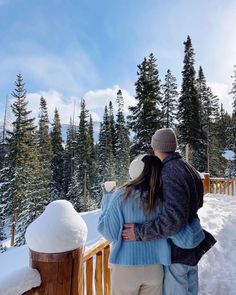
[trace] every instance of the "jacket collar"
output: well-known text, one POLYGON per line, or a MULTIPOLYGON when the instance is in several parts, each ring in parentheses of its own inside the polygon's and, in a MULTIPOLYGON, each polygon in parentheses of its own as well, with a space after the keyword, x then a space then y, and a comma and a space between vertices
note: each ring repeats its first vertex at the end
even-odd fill
POLYGON ((180 154, 177 152, 173 152, 175 153, 172 153, 169 155, 162 161, 163 165, 170 161, 177 159, 178 159, 182 158, 180 154))

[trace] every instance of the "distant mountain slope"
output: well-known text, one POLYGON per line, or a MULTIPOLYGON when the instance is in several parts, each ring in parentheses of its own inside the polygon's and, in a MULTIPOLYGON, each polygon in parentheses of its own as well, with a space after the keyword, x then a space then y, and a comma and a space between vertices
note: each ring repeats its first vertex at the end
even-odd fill
MULTIPOLYGON (((96 121, 93 122, 94 126, 94 138, 95 144, 98 140, 99 136, 100 122, 96 121)), ((62 124, 62 137, 65 144, 66 142, 67 134, 67 130, 69 126, 69 124, 62 124)))

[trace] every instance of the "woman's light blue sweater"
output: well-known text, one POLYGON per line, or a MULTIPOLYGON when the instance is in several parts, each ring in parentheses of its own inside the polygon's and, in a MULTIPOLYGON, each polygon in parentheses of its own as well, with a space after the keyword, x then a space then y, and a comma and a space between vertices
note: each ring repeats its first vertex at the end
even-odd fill
MULTIPOLYGON (((154 212, 146 214, 144 212, 139 190, 133 190, 132 195, 126 200, 124 200, 125 190, 126 189, 122 188, 113 193, 108 193, 104 194, 102 202, 102 211, 98 223, 98 230, 108 241, 112 242, 111 247, 111 252, 109 262, 113 264, 130 265, 130 266, 141 265, 156 264, 171 265, 171 250, 167 239, 162 239, 147 241, 123 241, 121 235, 124 223, 144 223, 154 219, 165 209, 160 205, 154 212)), ((175 245, 185 249, 195 248, 204 238, 204 234, 198 218, 196 218, 189 224, 183 226, 179 232, 169 237, 175 245)))
POLYGON ((169 265, 171 262, 171 257, 170 248, 167 239, 163 239, 148 241, 123 241, 121 235, 124 223, 143 223, 152 220, 156 218, 161 209, 157 208, 154 212, 146 214, 144 212, 139 190, 133 190, 133 191, 127 200, 124 200, 125 190, 126 189, 122 188, 116 191, 113 195, 107 194, 104 195, 102 203, 102 212, 98 222, 98 230, 107 240, 111 242, 111 251, 109 259, 109 263, 131 266, 138 266, 154 264, 158 264, 169 265))

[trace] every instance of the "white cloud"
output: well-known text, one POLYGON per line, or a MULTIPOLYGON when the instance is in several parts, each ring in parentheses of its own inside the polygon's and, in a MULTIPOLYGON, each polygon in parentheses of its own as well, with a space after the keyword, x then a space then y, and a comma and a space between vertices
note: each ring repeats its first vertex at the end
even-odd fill
MULTIPOLYGON (((43 48, 36 44, 24 43, 11 44, 14 48, 14 53, 1 59, 0 75, 4 78, 0 80, 0 85, 4 86, 14 79, 17 73, 22 73, 25 81, 30 81, 31 84, 36 85, 40 85, 40 89, 56 89, 58 91, 72 95, 77 95, 89 88, 94 87, 99 80, 100 79, 97 70, 86 53, 77 45, 73 45, 60 53, 54 54, 49 53, 43 48)), ((26 84, 26 90, 27 88, 27 82, 26 84)))
MULTIPOLYGON (((75 122, 78 122, 78 118, 80 111, 79 99, 75 97, 72 98, 72 97, 66 100, 63 96, 62 94, 57 91, 53 90, 46 92, 42 91, 37 93, 29 93, 27 94, 27 98, 29 102, 28 106, 29 110, 32 110, 32 114, 37 120, 39 113, 39 109, 40 97, 42 96, 46 99, 48 111, 50 122, 52 122, 55 108, 57 108, 59 112, 61 123, 66 124, 68 124, 70 120, 70 117, 73 117, 73 113, 74 111, 75 118, 75 122)), ((99 115, 95 112, 92 111, 90 112, 92 116, 94 121, 99 121, 100 118, 99 115)))
POLYGON ((223 103, 224 108, 228 113, 232 114, 232 96, 229 95, 230 89, 229 85, 223 83, 215 82, 208 82, 207 84, 210 86, 213 92, 213 94, 218 96, 220 103, 223 103))
MULTIPOLYGON (((46 99, 50 121, 52 121, 54 113, 55 108, 57 108, 59 112, 62 124, 68 124, 70 119, 73 115, 73 112, 75 108, 75 121, 78 122, 78 117, 80 113, 80 105, 81 97, 72 96, 66 99, 60 92, 53 90, 50 91, 42 91, 35 93, 28 93, 27 98, 29 102, 28 107, 29 110, 32 110, 32 114, 37 120, 39 113, 39 109, 40 97, 42 96, 46 99)), ((103 114, 105 105, 108 105, 109 101, 112 101, 114 106, 114 110, 117 110, 116 98, 117 92, 120 88, 118 85, 114 85, 112 88, 100 89, 86 92, 83 97, 86 103, 86 107, 89 111, 94 121, 101 121, 103 114)), ((128 113, 128 106, 132 105, 135 103, 134 99, 126 89, 121 89, 123 94, 124 100, 124 104, 125 112, 128 113)))
POLYGON ((117 110, 117 106, 116 102, 117 94, 118 90, 121 89, 123 95, 124 101, 124 109, 125 113, 128 113, 128 107, 135 104, 135 100, 133 96, 126 90, 121 88, 117 85, 115 85, 111 88, 108 88, 96 90, 91 90, 85 93, 84 98, 89 109, 101 109, 103 113, 105 105, 108 105, 109 101, 112 101, 114 108, 115 112, 117 110))

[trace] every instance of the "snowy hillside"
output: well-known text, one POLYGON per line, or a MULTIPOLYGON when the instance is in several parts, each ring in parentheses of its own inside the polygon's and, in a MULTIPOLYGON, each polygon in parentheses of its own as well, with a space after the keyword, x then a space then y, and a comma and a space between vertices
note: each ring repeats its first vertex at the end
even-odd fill
MULTIPOLYGON (((236 257, 235 253, 236 243, 236 198, 223 195, 212 195, 210 194, 205 197, 204 207, 200 211, 200 216, 203 227, 212 233, 217 240, 217 244, 203 257, 199 265, 200 283, 200 295, 236 295, 236 257)), ((20 268, 28 265, 28 248, 25 246, 19 248, 11 249, 0 255, 0 279, 4 279, 5 276, 20 268)), ((81 215, 85 221, 88 227, 88 232, 87 249, 89 248, 101 238, 100 234, 96 231, 96 226, 100 211, 96 210, 91 212, 81 213, 81 215)))

